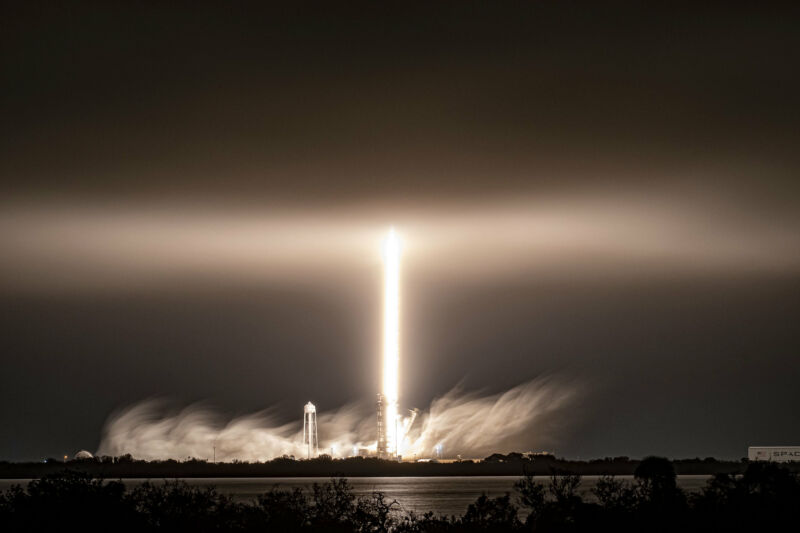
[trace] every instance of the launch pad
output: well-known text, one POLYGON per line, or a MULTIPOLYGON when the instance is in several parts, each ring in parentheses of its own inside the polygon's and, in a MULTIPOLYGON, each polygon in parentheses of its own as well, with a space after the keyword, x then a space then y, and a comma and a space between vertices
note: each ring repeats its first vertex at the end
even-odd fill
MULTIPOLYGON (((399 361, 400 275, 401 242, 394 228, 391 228, 382 243, 383 273, 383 332, 382 355, 382 390, 377 394, 376 411, 376 434, 375 455, 381 459, 401 460, 407 433, 417 416, 418 410, 411 410, 408 417, 400 418, 398 405, 399 395, 399 361)), ((304 444, 309 451, 307 456, 316 455, 316 414, 314 413, 313 426, 309 419, 308 406, 312 405, 309 401, 304 416, 304 444), (313 427, 314 437, 307 435, 307 427, 313 427)))

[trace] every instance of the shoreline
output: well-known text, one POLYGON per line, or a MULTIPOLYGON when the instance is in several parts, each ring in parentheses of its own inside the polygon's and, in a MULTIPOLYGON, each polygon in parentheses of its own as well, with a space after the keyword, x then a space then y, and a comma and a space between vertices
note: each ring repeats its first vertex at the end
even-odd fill
MULTIPOLYGON (((405 463, 369 458, 295 460, 284 458, 262 463, 210 463, 199 460, 180 462, 174 460, 149 462, 118 458, 114 460, 105 458, 62 462, 52 461, 37 463, 0 463, 0 479, 33 479, 67 470, 77 471, 99 478, 119 479, 134 478, 249 478, 412 477, 459 477, 522 476, 526 474, 545 476, 556 474, 601 475, 632 475, 641 461, 628 459, 578 461, 550 458, 537 458, 533 460, 499 460, 475 462, 405 463)), ((743 472, 749 461, 721 461, 706 459, 683 459, 671 461, 677 475, 698 475, 731 474, 743 472)), ((800 463, 788 463, 781 465, 793 471, 800 471, 800 463)))

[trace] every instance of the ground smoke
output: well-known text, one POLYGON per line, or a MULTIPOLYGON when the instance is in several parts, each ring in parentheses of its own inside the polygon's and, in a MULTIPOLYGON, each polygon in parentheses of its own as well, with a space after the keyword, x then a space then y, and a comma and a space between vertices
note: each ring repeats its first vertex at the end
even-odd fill
MULTIPOLYGON (((551 378, 541 378, 519 385, 501 394, 483 395, 457 387, 433 401, 429 409, 419 414, 400 448, 406 458, 434 457, 439 444, 445 457, 482 457, 491 452, 536 449, 553 444, 558 427, 553 423, 576 396, 579 387, 551 378)), ((116 456, 130 453, 134 458, 150 460, 195 458, 211 460, 216 449, 216 461, 262 461, 285 455, 305 458, 307 451, 302 444, 302 421, 280 424, 270 412, 264 411, 226 421, 210 409, 199 405, 193 405, 169 414, 163 401, 147 400, 111 416, 106 425, 98 454, 116 456)), ((320 453, 332 453, 336 457, 350 457, 360 450, 375 450, 376 429, 374 407, 366 404, 351 404, 332 412, 320 412, 318 416, 320 453)))

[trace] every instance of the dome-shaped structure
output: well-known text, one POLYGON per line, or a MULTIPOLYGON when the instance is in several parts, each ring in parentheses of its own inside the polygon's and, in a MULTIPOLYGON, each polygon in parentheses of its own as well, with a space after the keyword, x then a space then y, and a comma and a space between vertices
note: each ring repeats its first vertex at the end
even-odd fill
POLYGON ((74 460, 80 460, 91 459, 94 457, 93 456, 89 451, 85 450, 81 450, 74 455, 74 460))

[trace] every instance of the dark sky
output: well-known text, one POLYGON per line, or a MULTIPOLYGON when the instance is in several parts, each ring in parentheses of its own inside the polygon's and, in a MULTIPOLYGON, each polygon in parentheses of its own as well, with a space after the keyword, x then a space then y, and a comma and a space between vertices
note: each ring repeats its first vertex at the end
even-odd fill
POLYGON ((0 459, 35 459, 97 448, 104 422, 113 411, 148 397, 166 395, 180 402, 208 400, 230 415, 273 406, 288 422, 311 397, 323 410, 375 396, 380 373, 380 235, 393 223, 404 237, 401 402, 424 407, 456 384, 498 392, 537 376, 552 375, 581 384, 581 399, 564 412, 555 452, 564 456, 642 455, 743 457, 748 445, 800 444, 797 377, 800 373, 800 186, 800 42, 798 8, 684 4, 667 7, 528 2, 505 8, 461 1, 411 7, 294 4, 292 9, 247 5, 81 3, 77 6, 3 2, 0 20, 0 459))

